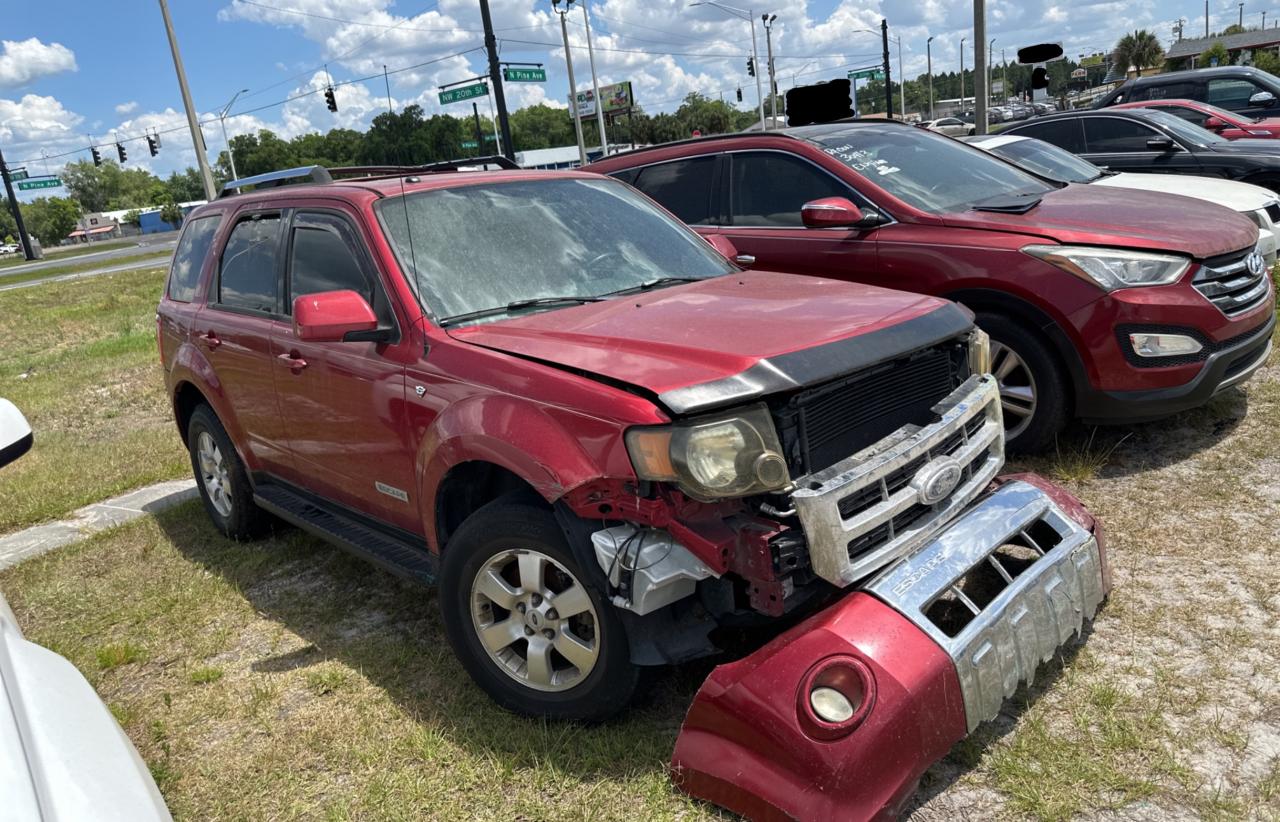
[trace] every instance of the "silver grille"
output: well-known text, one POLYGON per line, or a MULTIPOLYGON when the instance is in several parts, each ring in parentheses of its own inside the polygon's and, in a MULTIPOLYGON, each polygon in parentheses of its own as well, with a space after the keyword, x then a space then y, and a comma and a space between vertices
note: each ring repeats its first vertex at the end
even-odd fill
POLYGON ((792 500, 804 530, 814 574, 841 588, 863 578, 920 546, 983 491, 1004 463, 1003 428, 997 384, 990 375, 973 376, 935 408, 941 419, 925 427, 907 426, 877 444, 826 469, 797 480, 792 500), (936 501, 925 500, 916 478, 934 461, 945 458, 960 468, 955 488, 936 501))
POLYGON ((1269 273, 1261 256, 1251 249, 1239 253, 1224 261, 1210 265, 1210 260, 1201 266, 1193 278, 1192 285, 1227 316, 1234 316, 1247 312, 1268 298, 1270 287, 1269 273))

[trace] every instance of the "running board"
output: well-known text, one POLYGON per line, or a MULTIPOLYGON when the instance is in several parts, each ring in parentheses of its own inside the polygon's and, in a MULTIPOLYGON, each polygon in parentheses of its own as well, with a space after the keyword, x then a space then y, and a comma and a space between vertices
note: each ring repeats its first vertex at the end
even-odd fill
POLYGON ((361 523, 275 483, 260 483, 255 489, 254 500, 263 509, 290 523, 394 574, 419 583, 432 584, 436 577, 436 559, 425 546, 399 539, 380 530, 361 523))

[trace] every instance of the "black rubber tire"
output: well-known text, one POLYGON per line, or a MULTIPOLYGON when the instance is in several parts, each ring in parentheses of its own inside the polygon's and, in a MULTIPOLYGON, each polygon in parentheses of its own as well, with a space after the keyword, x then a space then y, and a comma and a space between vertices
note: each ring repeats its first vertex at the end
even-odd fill
POLYGON ((1057 358, 1040 336, 1021 323, 1001 314, 980 312, 976 316, 977 325, 989 335, 993 341, 998 341, 1016 353, 1026 364, 1031 373, 1036 394, 1036 409, 1028 426, 1016 436, 1006 440, 1006 450, 1015 453, 1039 452, 1052 444, 1071 416, 1070 397, 1066 375, 1057 358))
POLYGON ((231 540, 244 541, 260 536, 266 529, 270 521, 269 515, 254 503, 252 486, 245 469, 231 440, 217 416, 208 405, 202 404, 192 412, 187 431, 187 441, 194 477, 206 510, 215 527, 231 540), (213 505, 204 484, 197 454, 199 437, 202 432, 208 432, 229 464, 231 512, 227 517, 220 514, 213 505))
POLYGON ((481 508, 468 518, 450 539, 441 564, 438 593, 446 635, 454 651, 473 680, 500 706, 517 714, 561 720, 600 722, 618 713, 628 705, 638 690, 642 670, 632 662, 626 632, 603 588, 603 574, 596 568, 583 570, 576 561, 553 514, 545 508, 501 499, 481 508), (585 588, 597 613, 601 652, 594 668, 581 683, 563 692, 543 692, 520 684, 494 664, 477 636, 470 613, 471 581, 488 560, 501 551, 524 546, 548 555, 568 569, 585 588))

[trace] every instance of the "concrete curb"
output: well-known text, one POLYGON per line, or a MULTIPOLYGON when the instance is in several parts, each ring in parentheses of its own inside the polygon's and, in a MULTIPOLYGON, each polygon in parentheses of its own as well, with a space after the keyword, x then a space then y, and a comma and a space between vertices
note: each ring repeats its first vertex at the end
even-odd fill
POLYGON ((157 513, 198 496, 194 479, 163 482, 77 509, 69 518, 28 528, 0 538, 0 571, 25 560, 69 545, 93 534, 133 520, 145 515, 157 513))

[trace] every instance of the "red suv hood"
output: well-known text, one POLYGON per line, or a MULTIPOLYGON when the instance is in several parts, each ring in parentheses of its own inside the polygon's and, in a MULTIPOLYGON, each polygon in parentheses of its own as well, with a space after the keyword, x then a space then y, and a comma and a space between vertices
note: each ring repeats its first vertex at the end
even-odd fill
POLYGON ((1069 185, 1046 195, 1036 207, 1023 214, 975 211, 944 215, 945 222, 952 226, 1018 232, 1048 237, 1061 243, 1141 248, 1147 250, 1180 252, 1201 259, 1237 251, 1258 242, 1257 229, 1249 219, 1226 208, 1201 200, 1174 195, 1088 185, 1069 185))
MULTIPOLYGON (((559 365, 636 386, 658 395, 733 378, 761 363, 767 372, 754 381, 758 394, 805 382, 797 374, 833 376, 854 369, 865 353, 837 345, 806 362, 774 367, 765 360, 895 327, 934 313, 945 319, 917 332, 878 336, 875 348, 880 360, 936 342, 928 334, 953 335, 970 320, 953 304, 937 298, 820 278, 753 271, 501 321, 450 329, 455 339, 559 365)), ((743 399, 743 386, 729 386, 713 405, 743 399)), ((676 402, 664 402, 677 411, 695 410, 676 402)))

